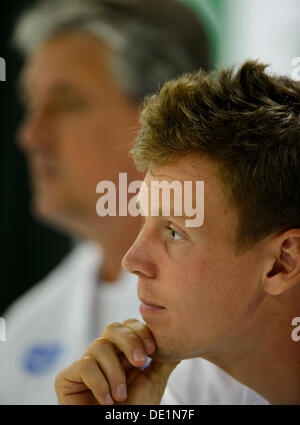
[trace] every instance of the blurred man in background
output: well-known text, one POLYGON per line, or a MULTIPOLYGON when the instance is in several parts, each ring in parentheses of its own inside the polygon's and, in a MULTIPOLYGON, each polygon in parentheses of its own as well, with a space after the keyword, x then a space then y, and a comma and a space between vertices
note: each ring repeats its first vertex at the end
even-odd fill
POLYGON ((121 259, 136 236, 140 225, 139 219, 128 215, 124 217, 99 217, 96 212, 96 188, 98 181, 109 180, 117 184, 120 171, 127 173, 128 182, 141 179, 127 153, 139 127, 139 114, 143 98, 156 90, 159 84, 185 71, 209 67, 208 42, 201 23, 188 8, 176 1, 169 0, 162 3, 155 0, 108 1, 61 0, 42 2, 20 18, 14 35, 15 43, 26 56, 26 63, 20 79, 20 92, 28 111, 17 138, 27 156, 33 192, 32 210, 37 217, 81 240, 70 255, 47 277, 16 302, 4 316, 7 324, 7 342, 1 346, 0 361, 0 403, 56 403, 53 382, 56 371, 80 354, 118 311, 119 321, 129 316, 138 317, 135 278, 120 270, 121 259))
MULTIPOLYGON (((15 31, 15 42, 27 59, 20 80, 20 90, 28 113, 18 135, 20 145, 27 155, 33 191, 32 211, 39 219, 65 231, 80 241, 69 256, 48 276, 14 304, 5 316, 7 324, 7 341, 0 352, 0 403, 57 403, 53 384, 56 373, 83 353, 86 347, 99 335, 106 324, 113 320, 122 321, 128 316, 139 318, 135 277, 120 270, 121 258, 138 234, 140 219, 129 216, 99 217, 96 212, 96 187, 99 181, 108 180, 118 185, 119 172, 127 172, 128 182, 141 178, 128 155, 130 144, 139 128, 139 114, 144 97, 152 93, 167 80, 186 72, 209 68, 209 46, 202 25, 189 9, 175 0, 122 0, 59 0, 42 2, 21 18, 15 31)), ((214 367, 208 374, 215 388, 237 384, 219 377, 219 370, 214 367)), ((228 402, 239 402, 240 385, 231 392, 227 390, 228 402)), ((213 366, 199 362, 193 366, 206 371, 213 366)), ((200 401, 202 388, 193 382, 200 401)), ((170 396, 167 402, 178 402, 170 396)))

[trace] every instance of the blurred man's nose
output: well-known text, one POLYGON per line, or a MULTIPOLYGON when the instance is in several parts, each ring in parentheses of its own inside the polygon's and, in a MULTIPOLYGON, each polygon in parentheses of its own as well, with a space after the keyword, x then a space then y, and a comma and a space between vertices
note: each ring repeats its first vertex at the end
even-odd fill
POLYGON ((19 147, 25 151, 46 150, 50 148, 51 144, 51 135, 48 122, 46 117, 41 110, 33 113, 27 114, 24 119, 19 128, 17 132, 17 142, 19 147))
POLYGON ((130 248, 123 258, 122 263, 122 267, 126 270, 131 273, 137 274, 139 277, 142 276, 149 278, 154 278, 156 275, 156 266, 152 256, 151 242, 147 235, 142 233, 145 231, 142 231, 134 243, 130 248))

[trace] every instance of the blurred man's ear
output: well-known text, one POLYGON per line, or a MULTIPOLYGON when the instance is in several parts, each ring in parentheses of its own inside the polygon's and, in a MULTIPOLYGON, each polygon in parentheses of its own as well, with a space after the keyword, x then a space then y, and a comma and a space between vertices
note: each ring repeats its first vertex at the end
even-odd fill
POLYGON ((272 244, 274 244, 274 259, 264 279, 264 291, 270 295, 279 295, 297 284, 300 284, 300 229, 291 229, 277 236, 276 236, 272 244))

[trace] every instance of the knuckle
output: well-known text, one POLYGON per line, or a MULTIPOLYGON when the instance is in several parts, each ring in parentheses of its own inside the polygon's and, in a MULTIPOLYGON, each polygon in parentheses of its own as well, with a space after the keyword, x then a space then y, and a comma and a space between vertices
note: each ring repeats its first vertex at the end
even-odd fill
POLYGON ((123 325, 133 325, 131 324, 139 325, 141 324, 138 320, 133 318, 128 318, 130 319, 127 319, 123 321, 123 325))
POLYGON ((120 329, 122 326, 122 324, 118 322, 113 322, 108 325, 107 326, 105 329, 107 331, 114 331, 120 329))
POLYGON ((62 381, 64 376, 63 371, 62 371, 56 375, 54 383, 54 386, 56 390, 60 387, 62 381))
POLYGON ((142 344, 141 338, 140 340, 137 336, 133 335, 130 335, 129 340, 131 342, 139 348, 140 346, 143 347, 143 342, 142 344))
POLYGON ((80 359, 79 360, 79 366, 81 371, 84 371, 89 368, 90 365, 93 360, 91 356, 87 355, 88 356, 85 356, 80 359))
POLYGON ((132 329, 132 330, 136 332, 142 337, 146 337, 150 335, 150 331, 149 330, 144 324, 139 321, 135 319, 128 319, 123 322, 123 325, 128 327, 132 329))
POLYGON ((104 337, 98 337, 93 343, 93 348, 96 348, 97 350, 109 347, 111 344, 110 340, 104 337))
POLYGON ((126 333, 126 345, 128 345, 128 347, 137 346, 143 345, 142 344, 142 342, 137 335, 131 332, 127 332, 129 333, 126 333))

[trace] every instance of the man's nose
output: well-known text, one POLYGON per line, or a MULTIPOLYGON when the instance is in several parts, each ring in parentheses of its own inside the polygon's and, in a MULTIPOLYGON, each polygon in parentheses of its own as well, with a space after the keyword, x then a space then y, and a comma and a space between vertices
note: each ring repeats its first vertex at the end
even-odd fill
POLYGON ((123 258, 122 263, 122 267, 129 272, 140 276, 142 275, 148 278, 154 278, 156 275, 156 267, 155 263, 153 259, 150 241, 145 233, 143 236, 143 230, 142 233, 138 236, 136 240, 133 244, 129 249, 123 258))
POLYGON ((49 124, 45 115, 41 112, 36 112, 26 115, 17 132, 17 143, 19 147, 25 151, 29 151, 50 149, 52 137, 49 124))

